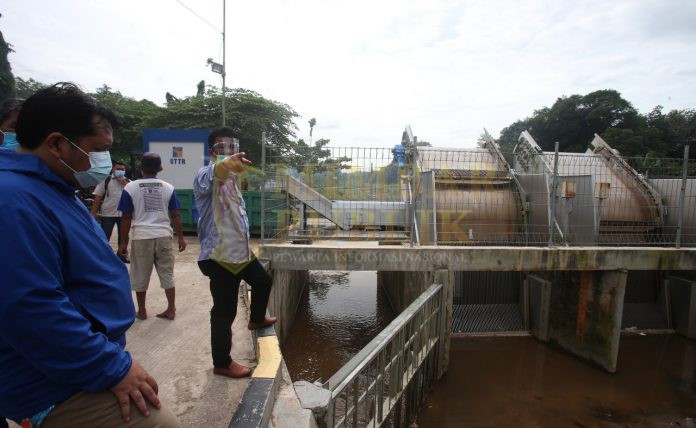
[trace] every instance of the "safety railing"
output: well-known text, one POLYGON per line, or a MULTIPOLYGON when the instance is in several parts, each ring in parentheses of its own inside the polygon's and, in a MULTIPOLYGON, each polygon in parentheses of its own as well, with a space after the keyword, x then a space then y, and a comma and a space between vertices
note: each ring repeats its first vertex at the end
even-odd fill
POLYGON ((320 240, 381 240, 419 245, 571 246, 696 246, 696 168, 696 162, 689 159, 687 153, 683 159, 622 157, 597 137, 588 153, 555 153, 532 149, 503 154, 492 142, 470 149, 439 149, 424 147, 402 153, 394 149, 360 148, 325 148, 321 159, 308 156, 289 161, 280 155, 268 156, 264 164, 265 190, 272 198, 260 215, 266 216, 264 238, 271 241, 320 240))
POLYGON ((415 418, 419 406, 437 376, 440 347, 444 340, 445 324, 444 293, 442 284, 434 284, 424 292, 365 347, 327 381, 324 387, 332 392, 326 415, 326 427, 352 427, 409 426, 415 418))
POLYGON ((377 240, 409 241, 412 219, 410 215, 406 187, 407 166, 397 163, 391 149, 375 148, 342 147, 322 149, 322 153, 309 153, 305 156, 292 157, 271 149, 264 158, 265 184, 264 190, 269 194, 287 197, 286 211, 273 213, 274 222, 265 222, 267 232, 264 237, 271 240, 328 239, 377 240))

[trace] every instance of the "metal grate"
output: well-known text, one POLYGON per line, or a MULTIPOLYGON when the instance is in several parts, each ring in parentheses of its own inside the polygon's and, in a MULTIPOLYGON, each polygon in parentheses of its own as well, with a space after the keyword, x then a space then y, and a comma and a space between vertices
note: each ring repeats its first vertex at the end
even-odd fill
POLYGON ((517 304, 467 304, 465 305, 454 305, 453 310, 453 317, 452 332, 457 333, 521 331, 525 329, 524 324, 519 308, 517 304))

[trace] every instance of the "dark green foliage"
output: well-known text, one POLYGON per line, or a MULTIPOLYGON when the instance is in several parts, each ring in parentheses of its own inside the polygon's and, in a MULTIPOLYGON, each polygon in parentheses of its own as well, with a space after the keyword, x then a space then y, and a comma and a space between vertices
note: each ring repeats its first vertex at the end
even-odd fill
POLYGON ((1 31, 0 33, 0 101, 17 96, 16 95, 15 78, 14 78, 8 58, 9 53, 13 51, 10 44, 6 42, 1 31))
POLYGON ((536 110, 531 117, 517 121, 502 130, 499 141, 504 151, 512 151, 521 132, 525 130, 529 131, 544 151, 553 151, 555 142, 559 142, 559 150, 563 152, 585 152, 595 133, 599 135, 624 156, 639 157, 682 157, 684 145, 696 143, 696 110, 673 110, 664 116, 661 106, 657 106, 648 114, 642 115, 615 90, 599 90, 583 96, 575 95, 559 98, 552 106, 536 110))
POLYGON ((26 80, 20 77, 16 77, 16 97, 25 99, 32 95, 34 92, 47 86, 46 85, 31 78, 26 80))
POLYGON ((116 113, 119 124, 114 131, 114 144, 112 150, 112 158, 127 162, 130 158, 131 151, 140 151, 142 148, 142 130, 146 121, 158 114, 163 109, 147 99, 138 101, 133 98, 124 96, 118 91, 113 91, 106 85, 102 85, 96 92, 92 94, 96 99, 116 113))
POLYGON ((330 140, 326 139, 320 139, 316 141, 311 145, 306 144, 302 138, 296 142, 291 142, 282 154, 281 158, 284 164, 295 168, 300 172, 310 167, 314 171, 324 171, 332 169, 342 169, 349 168, 343 163, 352 160, 345 156, 338 158, 330 158, 331 151, 323 148, 329 144, 330 140))
MULTIPOLYGON (((282 149, 288 149, 296 128, 293 119, 298 117, 297 113, 288 105, 264 98, 256 92, 244 89, 226 89, 226 125, 234 129, 240 141, 240 147, 255 164, 261 163, 261 134, 265 130, 269 144, 282 149)), ((166 108, 160 108, 157 113, 146 120, 143 127, 154 128, 183 129, 212 129, 221 125, 221 112, 222 98, 220 89, 209 85, 204 96, 194 96, 181 99, 172 96, 166 108)))
MULTIPOLYGON (((142 150, 142 129, 147 128, 176 129, 212 129, 221 125, 221 90, 215 87, 208 86, 204 94, 180 98, 168 93, 166 107, 161 107, 148 100, 136 100, 104 85, 91 95, 115 112, 119 123, 114 132, 114 144, 111 157, 128 162, 131 152, 142 150)), ((261 135, 265 130, 269 144, 277 148, 279 153, 291 153, 298 143, 291 140, 296 128, 293 119, 298 117, 297 113, 288 105, 264 98, 258 93, 244 89, 227 89, 226 94, 226 107, 227 125, 234 129, 240 141, 240 147, 255 164, 260 164, 261 156, 261 135)), ((25 98, 46 85, 31 79, 26 80, 18 78, 18 96, 25 98)))

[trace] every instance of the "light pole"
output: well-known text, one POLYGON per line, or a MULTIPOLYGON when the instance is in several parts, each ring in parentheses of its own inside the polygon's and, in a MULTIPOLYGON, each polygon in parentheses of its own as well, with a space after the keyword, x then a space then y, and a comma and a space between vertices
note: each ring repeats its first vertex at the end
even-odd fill
POLYGON ((221 74, 222 80, 222 126, 225 126, 226 122, 225 103, 225 95, 226 87, 225 83, 226 73, 225 62, 226 54, 225 43, 226 39, 225 35, 226 23, 226 1, 222 0, 223 4, 223 19, 222 42, 222 64, 217 63, 212 60, 212 58, 207 58, 207 64, 211 66, 212 71, 215 73, 221 74))

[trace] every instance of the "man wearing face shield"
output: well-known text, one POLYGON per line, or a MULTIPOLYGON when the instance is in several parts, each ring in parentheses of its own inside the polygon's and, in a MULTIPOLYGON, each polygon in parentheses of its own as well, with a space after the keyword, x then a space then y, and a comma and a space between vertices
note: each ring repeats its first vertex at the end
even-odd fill
POLYGON ((0 104, 0 148, 15 150, 19 147, 15 131, 17 120, 24 99, 16 98, 11 98, 4 101, 0 104))
POLYGON ((176 417, 159 402, 156 380, 125 350, 126 331, 134 321, 134 310, 127 270, 108 244, 100 227, 74 193, 76 188, 93 186, 103 181, 111 168, 112 127, 115 122, 114 114, 71 83, 61 83, 38 91, 25 101, 16 128, 21 147, 16 151, 0 150, 0 258, 0 376, 0 413, 19 423, 47 427, 174 427, 179 426, 176 417))
POLYGON ((211 343, 214 373, 223 376, 237 378, 250 376, 251 369, 233 361, 230 355, 232 340, 231 327, 236 315, 239 286, 242 279, 252 287, 249 330, 272 325, 277 318, 265 316, 272 283, 272 279, 251 251, 249 240, 249 224, 244 201, 238 186, 239 174, 243 172, 245 164, 251 164, 239 150, 239 144, 231 128, 220 128, 211 132, 208 139, 210 163, 197 172, 193 185, 195 201, 199 211, 198 236, 201 243, 201 253, 198 260, 199 268, 210 280, 210 289, 213 300, 211 312, 211 343))

